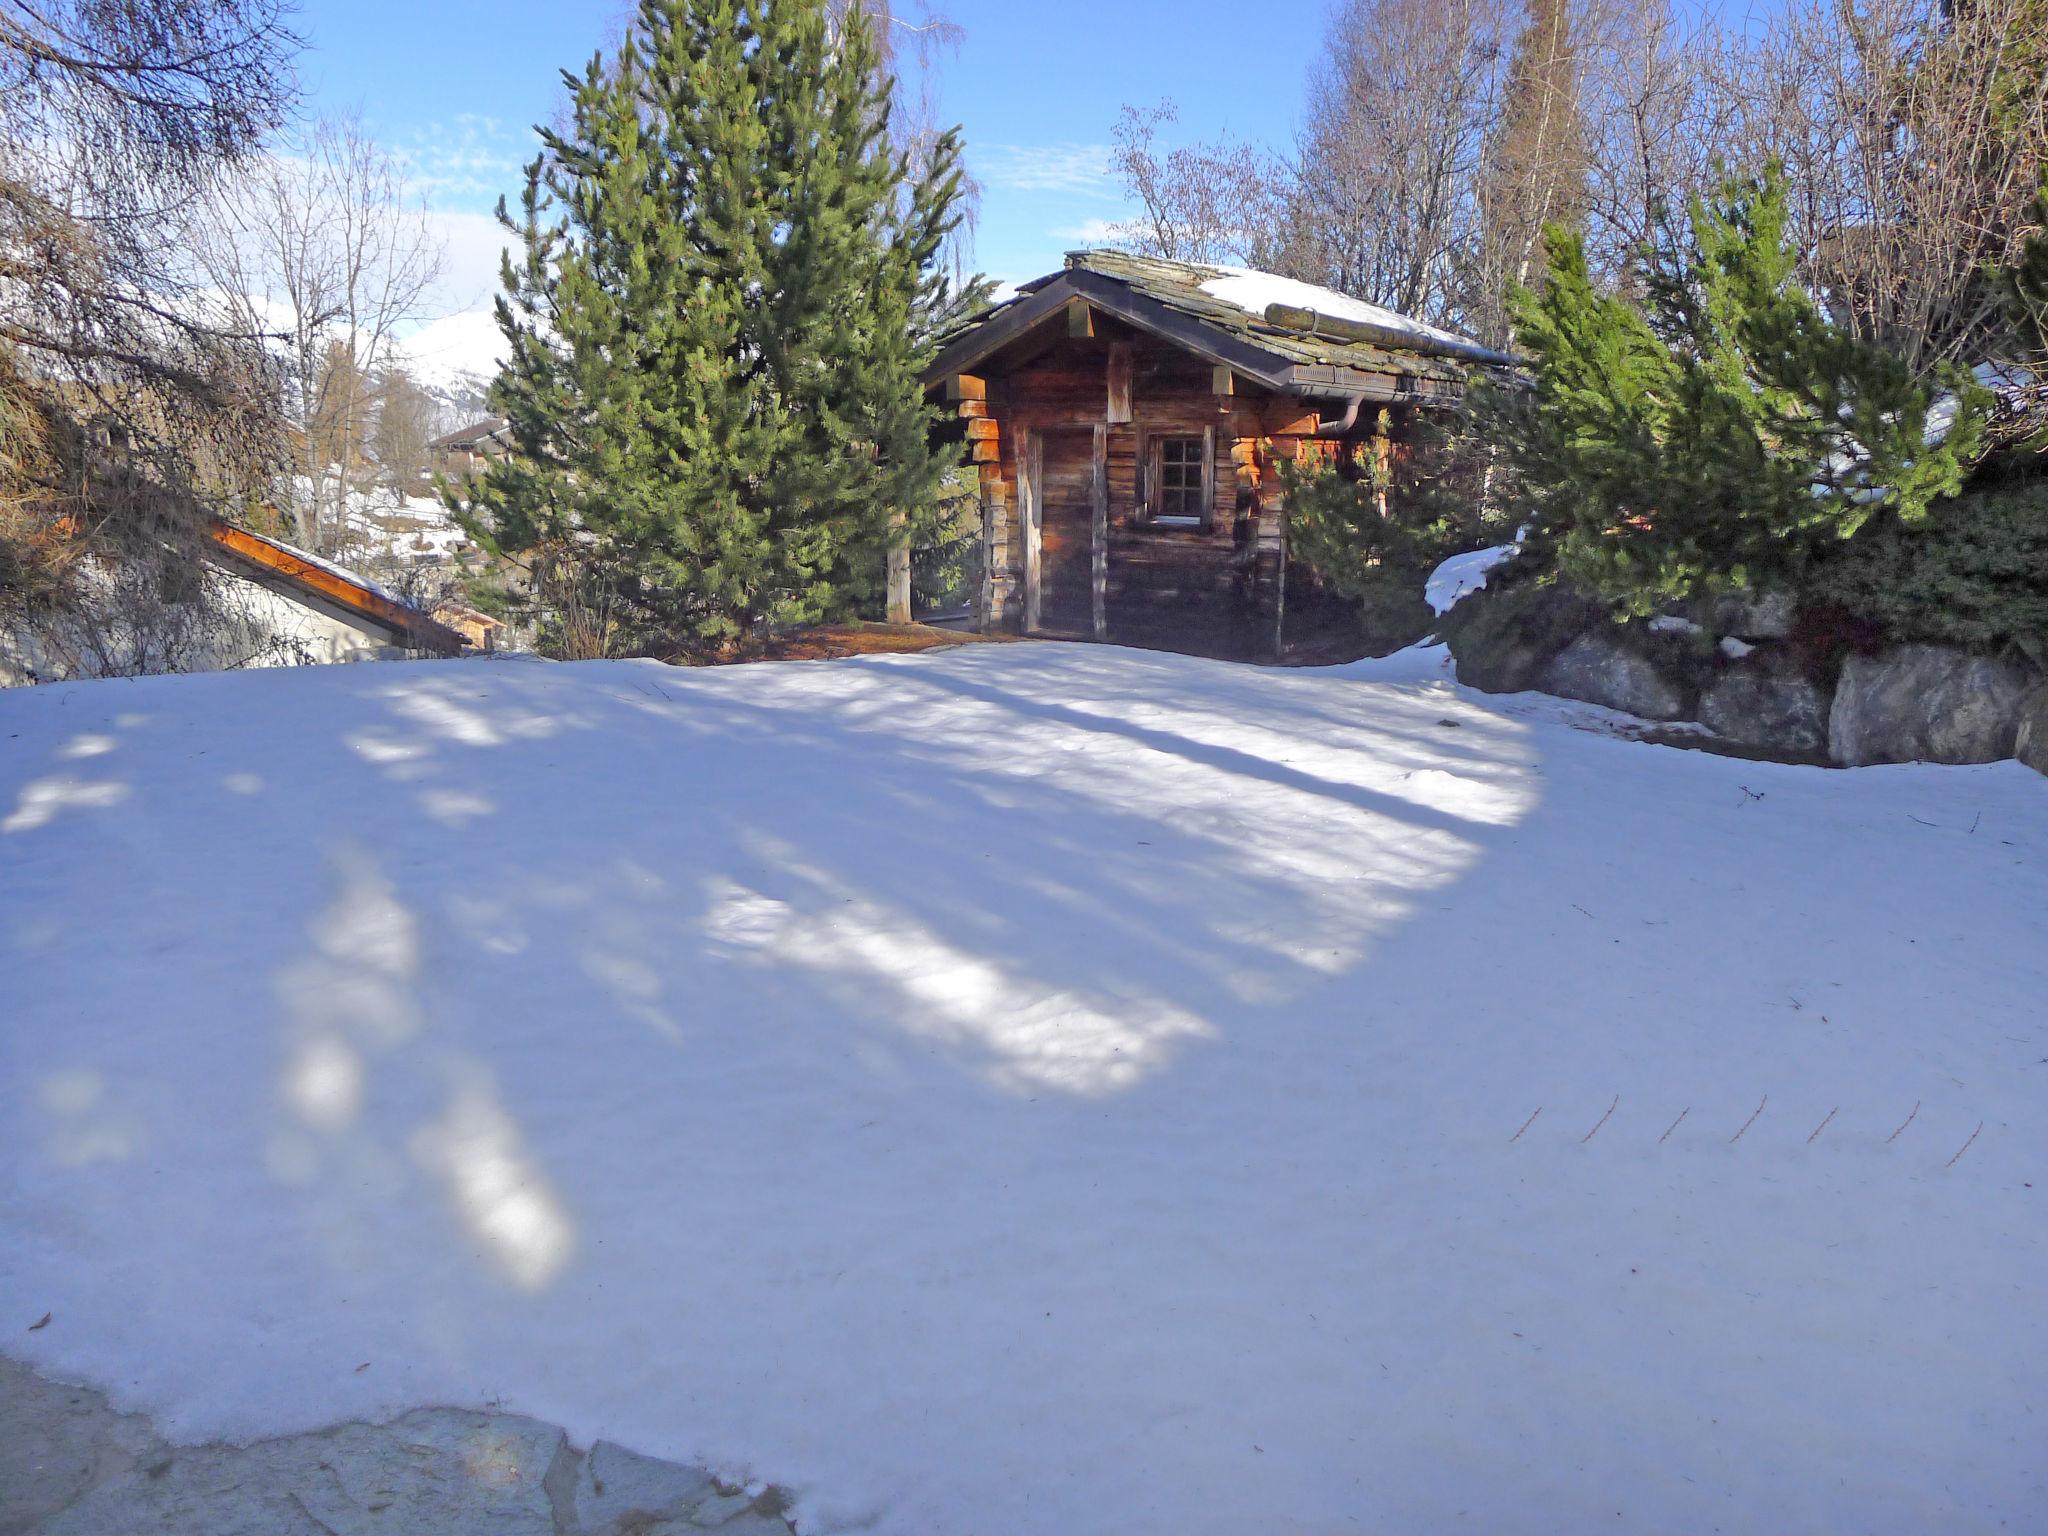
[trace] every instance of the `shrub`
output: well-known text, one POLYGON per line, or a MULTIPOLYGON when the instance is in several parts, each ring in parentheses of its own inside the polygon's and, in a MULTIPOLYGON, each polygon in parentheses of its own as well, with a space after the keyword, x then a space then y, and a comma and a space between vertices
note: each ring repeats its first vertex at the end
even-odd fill
POLYGON ((1830 551, 1813 566, 1802 594, 1808 604, 1834 608, 1897 639, 1947 643, 1985 651, 2011 645, 2048 666, 2048 480, 2037 476, 2032 483, 2014 482, 1974 491, 1935 505, 1926 521, 1911 526, 1890 515, 1830 551))

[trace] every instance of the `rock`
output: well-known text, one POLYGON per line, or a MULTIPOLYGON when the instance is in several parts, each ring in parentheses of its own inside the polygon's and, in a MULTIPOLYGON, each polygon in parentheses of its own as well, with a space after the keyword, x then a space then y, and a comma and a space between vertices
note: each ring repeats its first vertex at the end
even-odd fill
POLYGON ((39 1528, 39 1536, 97 1536, 116 1531, 150 1531, 172 1536, 359 1536, 401 1532, 409 1536, 556 1536, 557 1525, 544 1480, 565 1445, 561 1430, 518 1416, 429 1408, 382 1426, 356 1424, 242 1446, 216 1444, 170 1450, 158 1461, 97 1487, 39 1528))
POLYGON ((1711 730, 1729 740, 1791 756, 1810 757, 1825 753, 1828 743, 1828 699, 1818 686, 1798 675, 1775 675, 1752 666, 1729 667, 1701 694, 1698 719, 1711 730))
POLYGON ((103 1484, 160 1462, 169 1450, 141 1417, 116 1413, 99 1392, 46 1380, 26 1366, 0 1357, 0 1536, 21 1536, 103 1484))
POLYGON ((1539 685, 1546 691, 1655 720, 1677 720, 1686 713, 1683 691, 1648 659, 1625 647, 1607 633, 1588 633, 1577 638, 1543 669, 1539 685))
POLYGON ((382 1426, 358 1423, 241 1446, 219 1443, 175 1448, 157 1436, 145 1418, 115 1413, 97 1390, 52 1383, 25 1365, 0 1358, 0 1536, 493 1536, 689 1536, 712 1528, 728 1536, 788 1536, 790 1497, 781 1488, 723 1486, 706 1470, 648 1458, 603 1440, 581 1457, 556 1427, 514 1414, 424 1408, 382 1426))
POLYGON ((1793 594, 1787 589, 1767 589, 1760 591, 1741 591, 1725 593, 1714 599, 1711 612, 1711 627, 1715 633, 1750 640, 1786 639, 1793 633, 1798 608, 1793 594))
POLYGON ((1439 625, 1454 658, 1459 682, 1489 692, 1515 692, 1537 687, 1542 669, 1575 639, 1606 620, 1605 609, 1559 582, 1540 585, 1525 583, 1490 588, 1469 595, 1444 614, 1439 625))
POLYGON ((1847 766, 1914 761, 1956 764, 1988 762, 2013 756, 2025 679, 2014 667, 1996 660, 1938 646, 1913 643, 1872 656, 1852 656, 1845 662, 1830 714, 1828 745, 1833 758, 1847 766))
POLYGON ((718 1497, 712 1477, 705 1471, 644 1456, 607 1441, 597 1441, 585 1459, 575 1487, 575 1513, 584 1536, 634 1536, 660 1522, 684 1522, 703 1505, 718 1497))
POLYGON ((2023 763, 2041 773, 2048 774, 2048 681, 2034 687, 2020 703, 2015 738, 2015 756, 2023 763))

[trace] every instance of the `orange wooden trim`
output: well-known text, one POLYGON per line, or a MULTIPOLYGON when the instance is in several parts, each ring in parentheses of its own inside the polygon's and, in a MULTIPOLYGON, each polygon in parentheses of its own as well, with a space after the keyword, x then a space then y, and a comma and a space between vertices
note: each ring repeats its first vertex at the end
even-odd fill
POLYGON ((462 636, 426 615, 331 570, 307 560, 271 540, 218 518, 209 523, 209 534, 224 549, 352 611, 369 617, 402 635, 412 647, 450 655, 459 654, 468 644, 462 636))

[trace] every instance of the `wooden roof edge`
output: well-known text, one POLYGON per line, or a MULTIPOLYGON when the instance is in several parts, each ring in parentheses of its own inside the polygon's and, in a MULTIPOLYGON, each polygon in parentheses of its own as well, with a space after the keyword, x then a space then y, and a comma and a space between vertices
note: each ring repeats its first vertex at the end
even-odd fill
POLYGON ((404 640, 409 648, 453 656, 470 647, 465 637, 425 613, 386 594, 363 579, 311 558, 287 545, 220 518, 212 518, 208 526, 209 535, 224 550, 255 567, 390 630, 404 640))
POLYGON ((1287 360, 1251 342, 1209 325, 1115 279, 1079 268, 1063 270, 1040 280, 943 347, 923 376, 927 388, 935 387, 954 374, 969 373, 986 358, 1061 311, 1070 297, 1083 297, 1113 316, 1184 346, 1215 363, 1226 365, 1275 390, 1288 390, 1283 377, 1287 360))
MULTIPOLYGON (((1371 367, 1345 362, 1315 365, 1332 371, 1329 381, 1313 379, 1293 355, 1262 345, 1256 337, 1179 306, 1115 276, 1083 266, 1071 266, 1022 288, 1017 296, 947 342, 924 374, 925 387, 933 389, 955 374, 970 373, 989 356, 1062 311, 1069 297, 1082 297, 1117 318, 1180 345, 1215 364, 1226 366, 1275 392, 1300 396, 1378 395, 1380 391, 1366 381, 1413 371, 1415 363, 1449 359, 1442 353, 1408 346, 1371 367)), ((1275 335, 1300 335, 1246 313, 1247 329, 1268 329, 1275 335)))

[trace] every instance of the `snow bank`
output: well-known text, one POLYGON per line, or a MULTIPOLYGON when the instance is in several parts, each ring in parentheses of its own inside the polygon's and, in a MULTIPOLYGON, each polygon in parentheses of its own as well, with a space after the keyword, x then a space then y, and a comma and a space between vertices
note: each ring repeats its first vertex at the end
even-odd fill
POLYGON ((1200 284, 1202 292, 1262 318, 1268 306, 1276 303, 1313 310, 1324 316, 1381 326, 1411 335, 1470 345, 1469 339, 1339 292, 1293 279, 1236 266, 1215 266, 1218 276, 1200 284))
POLYGON ((0 696, 0 929, 7 960, 0 1023, 0 1276, 11 1353, 155 1411, 176 1436, 259 1436, 426 1404, 500 1403, 640 1450, 795 1486, 804 1532, 1632 1530, 1987 1530, 2039 1521, 2048 1312, 2043 1310, 2048 793, 2018 765, 1829 772, 1684 754, 1566 729, 1571 707, 1454 689, 1439 651, 1293 674, 1089 646, 1011 645, 913 657, 709 670, 468 662, 82 684, 0 696))
POLYGON ((1516 554, 1518 546, 1511 543, 1455 555, 1445 560, 1432 572, 1425 585, 1425 598, 1432 610, 1439 615, 1446 612, 1465 596, 1486 586, 1489 573, 1516 554))

